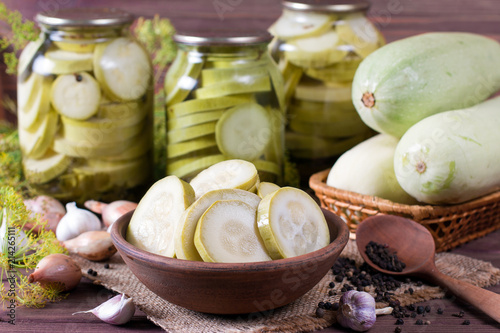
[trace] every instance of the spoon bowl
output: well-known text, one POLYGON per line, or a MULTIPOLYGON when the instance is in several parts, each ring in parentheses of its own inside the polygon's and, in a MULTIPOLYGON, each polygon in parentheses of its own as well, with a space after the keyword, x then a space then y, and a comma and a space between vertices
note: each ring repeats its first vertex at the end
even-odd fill
POLYGON ((410 275, 420 277, 442 287, 487 314, 500 323, 500 295, 460 280, 455 279, 440 272, 435 265, 435 245, 433 237, 423 225, 406 218, 390 215, 376 215, 365 219, 358 227, 356 231, 356 242, 361 255, 368 265, 381 272, 386 274, 404 276, 410 275), (383 269, 369 259, 365 251, 367 244, 371 241, 386 245, 389 252, 397 255, 400 261, 404 262, 406 266, 401 273, 383 269))

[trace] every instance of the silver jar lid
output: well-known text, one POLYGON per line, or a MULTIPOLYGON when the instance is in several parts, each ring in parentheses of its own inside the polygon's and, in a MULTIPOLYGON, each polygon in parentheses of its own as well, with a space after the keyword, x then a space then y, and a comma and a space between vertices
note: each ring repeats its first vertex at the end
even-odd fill
POLYGON ((331 12, 344 13, 366 11, 368 10, 371 4, 369 1, 363 0, 306 0, 286 1, 286 0, 282 2, 283 7, 290 10, 303 11, 331 12))
POLYGON ((173 37, 173 40, 178 43, 190 45, 200 45, 198 46, 217 45, 223 46, 226 45, 247 45, 269 43, 273 37, 267 30, 245 31, 218 31, 177 32, 173 37))
POLYGON ((48 27, 93 27, 118 26, 131 24, 135 18, 134 15, 122 10, 114 8, 68 8, 55 11, 36 14, 35 20, 41 25, 48 27))

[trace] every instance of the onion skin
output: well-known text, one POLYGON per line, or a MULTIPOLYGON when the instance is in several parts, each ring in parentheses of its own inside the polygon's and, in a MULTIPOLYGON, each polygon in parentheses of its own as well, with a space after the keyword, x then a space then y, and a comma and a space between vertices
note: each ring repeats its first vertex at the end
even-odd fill
POLYGON ((43 258, 38 264, 34 272, 29 275, 28 280, 30 283, 37 282, 43 286, 55 286, 59 285, 62 287, 62 291, 68 291, 74 289, 80 282, 82 275, 80 266, 70 257, 64 254, 57 253, 55 254, 51 254, 43 258))
POLYGON ((93 200, 89 200, 84 203, 86 208, 94 212, 102 215, 102 220, 105 226, 108 227, 112 225, 118 218, 129 212, 133 210, 137 207, 137 203, 125 200, 120 200, 112 202, 108 204, 93 200))
MULTIPOLYGON (((32 199, 27 199, 23 201, 26 207, 30 212, 30 217, 34 217, 36 213, 41 215, 41 220, 47 222, 45 229, 53 231, 55 233, 58 224, 61 219, 66 213, 64 206, 56 199, 49 196, 42 195, 36 197, 32 199)), ((41 225, 34 225, 31 223, 26 223, 22 229, 28 230, 32 230, 36 233, 39 233, 41 229, 41 225)))
POLYGON ((87 231, 72 239, 62 242, 63 246, 71 253, 77 254, 86 259, 93 261, 100 261, 108 259, 118 251, 111 240, 111 235, 106 231, 87 231))

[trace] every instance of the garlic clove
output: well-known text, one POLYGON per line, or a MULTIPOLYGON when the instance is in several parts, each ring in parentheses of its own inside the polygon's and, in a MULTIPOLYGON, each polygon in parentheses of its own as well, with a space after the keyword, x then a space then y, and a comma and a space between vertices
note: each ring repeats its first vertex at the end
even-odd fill
POLYGON ((127 298, 124 294, 119 294, 105 302, 93 309, 85 311, 80 311, 72 314, 89 313, 93 313, 97 317, 107 323, 114 325, 121 325, 127 323, 133 316, 135 312, 135 306, 131 298, 127 298))
POLYGON ((337 314, 337 320, 340 325, 344 327, 353 329, 353 330, 362 332, 366 331, 372 327, 376 320, 375 300, 368 292, 359 292, 355 290, 350 290, 343 294, 339 302, 339 310, 337 314))
POLYGON ((57 227, 56 231, 56 235, 57 239, 61 241, 65 241, 76 237, 84 232, 88 231, 101 230, 101 223, 99 219, 96 215, 91 212, 87 210, 78 208, 75 202, 71 202, 66 205, 67 212, 64 216, 60 221, 57 227))
POLYGON ((92 261, 101 261, 110 258, 117 250, 112 241, 111 236, 107 231, 101 230, 97 231, 87 231, 72 239, 63 242, 63 244, 70 253, 74 253, 79 255, 82 257, 92 261))
MULTIPOLYGON (((41 220, 47 222, 46 230, 51 230, 55 232, 58 224, 62 218, 66 213, 64 206, 56 199, 49 196, 44 195, 40 195, 32 199, 27 199, 23 201, 26 207, 30 212, 30 217, 34 217, 35 214, 40 214, 41 220)), ((40 226, 31 224, 32 223, 25 223, 24 229, 28 230, 32 230, 38 233, 40 230, 40 226)))
POLYGON ((45 257, 40 261, 35 269, 35 271, 28 276, 28 281, 31 283, 37 282, 44 286, 52 285, 53 286, 59 285, 62 287, 62 291, 67 291, 75 288, 81 280, 82 274, 80 266, 70 257, 64 254, 57 253, 55 254, 51 254, 45 257))

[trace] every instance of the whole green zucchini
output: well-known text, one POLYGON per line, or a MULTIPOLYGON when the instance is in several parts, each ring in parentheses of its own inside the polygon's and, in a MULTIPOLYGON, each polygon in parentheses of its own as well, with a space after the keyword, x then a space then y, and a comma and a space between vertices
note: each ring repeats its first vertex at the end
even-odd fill
POLYGON ((394 157, 394 168, 397 180, 403 189, 418 200, 429 204, 452 204, 464 202, 482 196, 500 189, 500 96, 472 107, 460 110, 449 111, 433 115, 422 120, 410 128, 403 136, 397 145, 394 157))
POLYGON ((466 108, 481 102, 500 89, 500 43, 485 36, 469 33, 442 32, 438 33, 427 33, 407 38, 387 44, 371 54, 361 63, 356 72, 353 83, 352 96, 353 102, 363 121, 376 131, 401 137, 410 126, 430 115, 445 111, 466 108))

